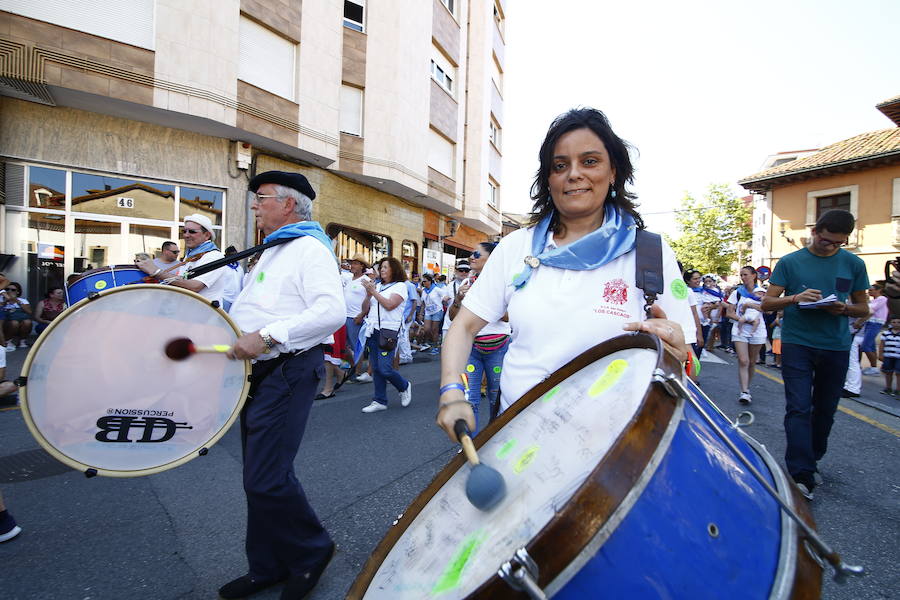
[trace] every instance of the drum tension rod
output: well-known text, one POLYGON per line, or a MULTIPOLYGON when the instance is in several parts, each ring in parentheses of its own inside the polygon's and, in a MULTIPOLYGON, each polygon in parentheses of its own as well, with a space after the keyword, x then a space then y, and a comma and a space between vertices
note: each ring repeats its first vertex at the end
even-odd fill
POLYGON ((537 584, 539 569, 536 563, 530 556, 525 548, 519 548, 515 553, 512 559, 504 563, 498 571, 498 576, 506 582, 513 589, 524 592, 533 600, 547 600, 547 597, 537 584))
POLYGON ((28 380, 27 376, 20 376, 13 380, 14 385, 21 388, 21 387, 25 387, 27 384, 27 380, 28 380))
MULTIPOLYGON (((716 434, 729 448, 780 506, 790 518, 794 520, 807 537, 809 541, 824 557, 834 569, 833 580, 840 584, 844 584, 850 575, 862 576, 866 571, 863 567, 846 564, 837 552, 830 547, 785 501, 744 454, 709 415, 692 395, 682 381, 675 375, 665 375, 668 384, 661 382, 668 390, 670 385, 677 388, 681 397, 691 403, 716 434)), ((658 381, 659 374, 655 374, 654 378, 658 381)))

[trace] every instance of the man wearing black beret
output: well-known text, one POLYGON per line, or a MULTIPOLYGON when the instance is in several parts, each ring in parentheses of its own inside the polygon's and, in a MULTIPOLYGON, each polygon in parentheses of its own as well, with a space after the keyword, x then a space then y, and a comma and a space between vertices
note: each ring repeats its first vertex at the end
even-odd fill
POLYGON ((244 487, 248 510, 246 544, 249 572, 219 589, 222 599, 242 598, 286 580, 281 596, 283 600, 301 599, 313 588, 333 555, 335 545, 312 509, 295 474, 293 466, 319 380, 323 373, 323 344, 333 344, 332 334, 344 323, 345 308, 341 282, 331 242, 319 224, 311 220, 311 201, 316 194, 304 175, 270 170, 250 180, 248 199, 256 217, 256 225, 265 235, 264 243, 288 237, 291 241, 265 249, 246 276, 245 284, 229 312, 244 334, 235 343, 228 357, 254 360, 249 393, 241 415, 244 487))

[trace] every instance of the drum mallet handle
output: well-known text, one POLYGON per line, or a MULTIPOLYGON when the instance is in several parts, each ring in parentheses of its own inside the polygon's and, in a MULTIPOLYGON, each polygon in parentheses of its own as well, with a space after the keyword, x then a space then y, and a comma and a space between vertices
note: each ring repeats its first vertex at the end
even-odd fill
POLYGON ((461 445, 468 462, 474 466, 481 464, 476 450, 469 434, 464 420, 460 419, 454 423, 454 432, 461 445))
POLYGON ((789 517, 795 521, 815 547, 834 568, 833 580, 840 584, 845 583, 849 575, 864 575, 865 569, 861 566, 847 565, 836 551, 831 548, 784 500, 759 471, 707 413, 678 377, 674 375, 663 375, 663 386, 667 383, 675 386, 682 397, 691 403, 717 435, 729 448, 781 507, 789 517))

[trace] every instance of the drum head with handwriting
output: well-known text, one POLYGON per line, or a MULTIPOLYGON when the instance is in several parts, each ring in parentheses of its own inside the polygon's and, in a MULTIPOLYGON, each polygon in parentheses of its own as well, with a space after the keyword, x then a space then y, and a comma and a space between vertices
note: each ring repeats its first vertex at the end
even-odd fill
POLYGON ((233 361, 220 354, 197 354, 176 362, 164 356, 165 343, 176 337, 190 337, 197 346, 220 344, 232 345, 240 332, 225 313, 212 307, 207 299, 186 290, 158 285, 136 285, 110 290, 69 310, 58 317, 37 341, 28 356, 22 375, 28 378, 23 389, 23 416, 36 439, 58 459, 79 470, 96 469, 100 475, 121 476, 143 475, 182 464, 219 439, 236 418, 245 397, 249 365, 244 361, 233 361))
POLYGON ((479 449, 479 458, 502 473, 507 485, 507 498, 487 513, 476 509, 466 500, 465 485, 469 467, 464 465, 435 494, 400 537, 378 569, 365 594, 366 599, 387 599, 464 598, 486 581, 520 548, 526 546, 568 502, 634 417, 648 389, 659 356, 656 351, 637 347, 611 353, 579 370, 522 410, 479 449))

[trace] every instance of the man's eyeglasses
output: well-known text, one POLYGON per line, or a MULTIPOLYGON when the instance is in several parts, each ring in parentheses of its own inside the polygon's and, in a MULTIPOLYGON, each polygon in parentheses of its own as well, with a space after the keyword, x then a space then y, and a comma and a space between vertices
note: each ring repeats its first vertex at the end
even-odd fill
POLYGON ((248 202, 253 203, 258 203, 267 198, 279 198, 279 195, 275 194, 258 194, 254 192, 248 192, 247 195, 248 202))
POLYGON ((825 237, 820 234, 817 234, 819 240, 824 246, 828 246, 838 248, 848 245, 848 240, 837 241, 831 240, 825 237))
POLYGON ((184 230, 183 228, 183 233, 190 234, 197 234, 201 232, 201 230, 199 229, 189 229, 185 228, 184 230))
POLYGON ((475 251, 471 253, 471 258, 478 259, 483 255, 479 252, 481 251, 475 251))

